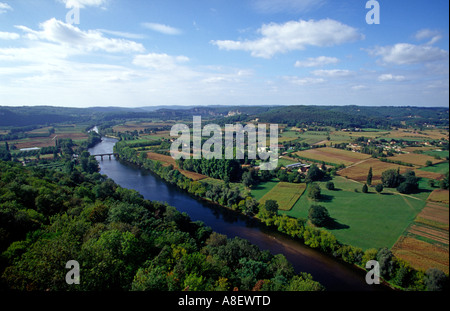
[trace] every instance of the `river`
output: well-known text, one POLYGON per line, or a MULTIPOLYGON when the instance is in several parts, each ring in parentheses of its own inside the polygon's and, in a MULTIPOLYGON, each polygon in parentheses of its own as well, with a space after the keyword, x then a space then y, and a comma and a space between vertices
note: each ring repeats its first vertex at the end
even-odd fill
MULTIPOLYGON (((173 185, 169 185, 157 176, 131 165, 119 161, 114 158, 110 159, 106 158, 99 162, 102 174, 106 175, 122 187, 135 190, 142 194, 147 200, 166 202, 181 212, 186 212, 193 221, 201 221, 215 231, 228 236, 229 238, 240 237, 248 240, 263 250, 268 250, 273 254, 282 253, 292 264, 296 272, 306 272, 311 274, 315 280, 319 282, 331 291, 366 291, 387 290, 384 285, 368 285, 365 281, 365 272, 331 257, 316 250, 312 249, 289 237, 258 223, 257 221, 225 208, 199 200, 173 185)), ((110 138, 103 138, 101 142, 89 150, 91 154, 98 154, 111 153, 117 140, 110 138)))

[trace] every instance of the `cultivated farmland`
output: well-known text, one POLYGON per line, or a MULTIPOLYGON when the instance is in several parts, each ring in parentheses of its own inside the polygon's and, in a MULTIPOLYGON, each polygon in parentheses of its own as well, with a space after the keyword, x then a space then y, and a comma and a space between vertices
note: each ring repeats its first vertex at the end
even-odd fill
POLYGON ((428 201, 439 202, 447 204, 449 204, 449 190, 441 189, 437 189, 433 191, 428 198, 428 201))
POLYGON ((318 162, 325 162, 339 164, 350 165, 363 160, 368 159, 372 156, 369 155, 335 148, 327 147, 325 148, 321 148, 311 149, 304 151, 296 152, 297 155, 303 157, 316 160, 318 162))
POLYGON ((392 249, 392 251, 396 257, 400 258, 410 263, 414 268, 426 271, 429 268, 434 267, 439 269, 448 274, 449 272, 449 258, 448 249, 441 248, 437 246, 409 236, 402 236, 392 249))
POLYGON ((274 187, 265 195, 261 198, 260 203, 263 204, 268 200, 276 200, 279 206, 279 210, 289 211, 303 194, 306 188, 306 184, 296 184, 284 182, 280 182, 274 187))
POLYGON ((412 153, 406 153, 408 154, 403 154, 395 155, 394 157, 390 157, 388 158, 395 161, 399 161, 418 166, 425 166, 427 161, 431 161, 433 165, 434 164, 441 162, 442 162, 442 160, 438 160, 433 157, 429 155, 424 154, 412 153))
POLYGON ((381 181, 381 176, 383 172, 389 169, 396 169, 400 168, 400 173, 404 173, 408 170, 411 170, 411 167, 385 162, 379 160, 374 158, 371 158, 367 160, 360 162, 353 166, 348 167, 339 171, 338 174, 347 178, 357 181, 362 182, 366 182, 368 172, 371 166, 373 175, 372 184, 375 184, 381 181))
POLYGON ((423 210, 418 214, 415 220, 407 229, 394 246, 392 250, 396 256, 410 262, 413 267, 424 270, 434 267, 440 269, 449 274, 449 259, 448 255, 449 245, 449 218, 448 195, 448 190, 435 190, 429 195, 427 204, 423 210), (442 203, 435 203, 437 201, 442 203))

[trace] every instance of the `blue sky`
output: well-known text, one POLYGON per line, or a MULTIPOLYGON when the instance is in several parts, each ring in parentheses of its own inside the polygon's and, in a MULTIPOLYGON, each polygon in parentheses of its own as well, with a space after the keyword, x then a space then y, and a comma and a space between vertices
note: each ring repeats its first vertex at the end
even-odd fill
POLYGON ((150 0, 0 0, 0 106, 47 105, 78 107, 107 106, 136 107, 158 105, 371 105, 449 106, 449 4, 447 0, 379 0, 380 24, 367 24, 366 0, 150 0))

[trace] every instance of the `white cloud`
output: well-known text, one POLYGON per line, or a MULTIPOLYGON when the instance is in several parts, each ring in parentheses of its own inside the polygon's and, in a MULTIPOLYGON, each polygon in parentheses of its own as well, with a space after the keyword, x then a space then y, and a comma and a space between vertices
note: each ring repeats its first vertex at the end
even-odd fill
POLYGON ((178 29, 167 25, 155 23, 142 23, 142 26, 146 28, 163 34, 170 35, 178 35, 182 33, 182 31, 178 29))
POLYGON ((322 0, 253 0, 252 4, 256 11, 263 13, 268 13, 291 12, 289 13, 295 12, 297 13, 302 12, 306 12, 311 10, 322 6, 326 1, 322 0))
POLYGON ((420 41, 427 39, 431 39, 425 44, 430 45, 431 45, 435 43, 441 39, 442 37, 438 31, 434 30, 426 29, 421 29, 423 30, 419 30, 415 35, 415 38, 419 41, 420 41))
POLYGON ((0 30, 0 39, 3 40, 15 40, 20 38, 20 35, 16 33, 5 32, 1 32, 0 30))
POLYGON ((378 77, 378 81, 382 82, 391 81, 398 81, 396 82, 404 81, 406 78, 404 76, 400 75, 387 74, 383 74, 378 77))
POLYGON ((284 77, 285 79, 291 83, 302 86, 306 85, 319 84, 325 82, 325 79, 319 78, 306 77, 304 78, 297 77, 293 76, 295 77, 284 77))
POLYGON ((369 88, 365 85, 355 85, 350 88, 355 91, 364 90, 368 89, 369 88))
POLYGON ((399 43, 392 46, 377 47, 373 50, 369 50, 369 54, 377 56, 381 56, 381 58, 384 63, 397 65, 420 64, 438 61, 442 61, 447 60, 449 56, 448 51, 443 50, 439 48, 426 45, 417 45, 405 43, 399 43))
POLYGON ((178 64, 188 62, 189 58, 185 56, 172 56, 165 54, 150 53, 146 55, 138 55, 133 59, 133 64, 143 67, 158 70, 173 70, 178 64))
POLYGON ((103 33, 119 37, 121 37, 129 39, 144 39, 145 37, 145 35, 132 33, 126 32, 109 30, 105 29, 99 29, 97 30, 103 33))
POLYGON ((8 10, 12 11, 13 10, 11 6, 10 5, 6 3, 0 2, 0 14, 7 12, 8 10))
POLYGON ((316 70, 312 72, 313 75, 323 77, 332 77, 330 78, 339 77, 345 77, 349 76, 353 74, 354 73, 348 70, 336 69, 333 70, 316 70))
POLYGON ((324 66, 330 64, 335 64, 339 62, 339 59, 334 57, 318 56, 320 57, 313 58, 309 58, 306 60, 302 61, 298 61, 295 63, 295 67, 319 67, 324 66))
POLYGON ((331 19, 324 19, 319 21, 311 20, 307 21, 303 20, 297 21, 290 21, 283 24, 272 23, 263 25, 258 31, 263 37, 255 40, 240 41, 224 40, 215 40, 211 42, 213 44, 224 50, 241 50, 251 52, 251 56, 266 58, 270 58, 279 53, 284 53, 296 50, 304 50, 307 46, 324 47, 339 45, 345 43, 363 39, 365 37, 354 28, 331 19))
POLYGON ((95 51, 105 51, 111 53, 115 53, 122 52, 126 53, 133 52, 142 52, 145 50, 142 44, 127 40, 121 39, 112 39, 104 37, 100 31, 88 30, 90 31, 83 31, 74 26, 52 18, 41 24, 40 25, 41 31, 36 31, 24 26, 16 26, 16 28, 20 29, 27 33, 27 38, 34 40, 43 40, 59 44, 75 51, 71 51, 71 53, 79 53, 95 51))
POLYGON ((66 8, 84 8, 89 6, 93 6, 97 7, 102 6, 109 0, 58 0, 61 2, 65 4, 66 6, 66 8))

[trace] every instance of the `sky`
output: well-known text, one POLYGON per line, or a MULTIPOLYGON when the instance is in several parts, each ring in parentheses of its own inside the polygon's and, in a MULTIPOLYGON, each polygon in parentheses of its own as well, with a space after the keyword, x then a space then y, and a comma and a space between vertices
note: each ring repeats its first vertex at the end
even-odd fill
POLYGON ((0 106, 46 105, 72 107, 137 107, 161 105, 348 105, 449 107, 449 0, 377 0, 99 0, 0 0, 0 106))

